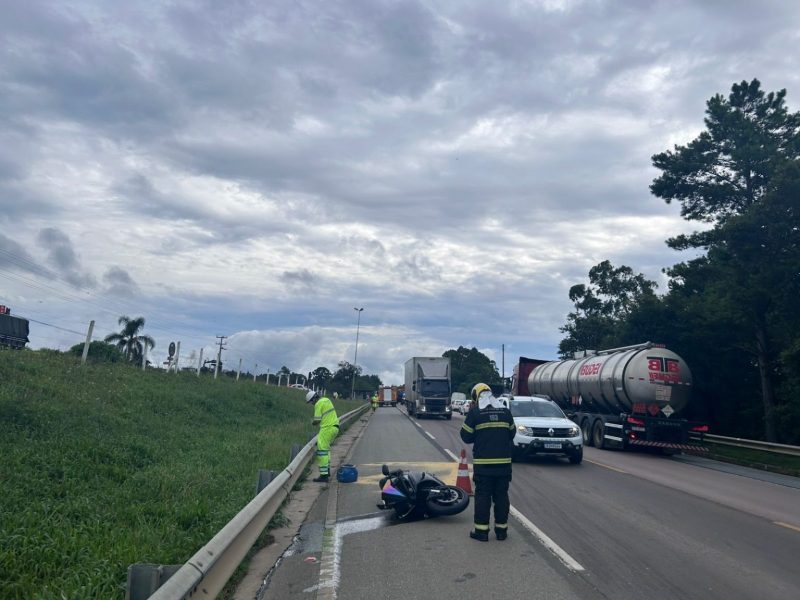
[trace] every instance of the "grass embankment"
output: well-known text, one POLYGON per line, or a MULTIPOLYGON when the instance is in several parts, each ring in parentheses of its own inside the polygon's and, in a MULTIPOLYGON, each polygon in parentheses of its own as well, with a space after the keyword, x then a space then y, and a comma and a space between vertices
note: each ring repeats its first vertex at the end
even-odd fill
POLYGON ((763 470, 776 473, 800 477, 800 457, 767 452, 754 449, 743 448, 712 443, 704 444, 709 450, 708 454, 704 453, 700 456, 716 460, 763 470))
MULTIPOLYGON (((181 564, 187 560, 253 498, 259 468, 281 471, 288 463, 290 445, 308 440, 312 409, 303 402, 303 391, 229 379, 141 370, 118 364, 79 365, 75 357, 54 352, 0 351, 0 599, 54 599, 123 598, 129 563, 181 564)), ((337 402, 340 415, 357 406, 359 402, 337 402)))

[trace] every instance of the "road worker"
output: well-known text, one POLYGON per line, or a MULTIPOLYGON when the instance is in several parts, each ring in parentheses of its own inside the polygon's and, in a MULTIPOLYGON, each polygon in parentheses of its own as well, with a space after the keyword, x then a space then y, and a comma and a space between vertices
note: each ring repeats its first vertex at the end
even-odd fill
POLYGON ((330 469, 330 447, 339 431, 339 420, 334 406, 329 398, 322 396, 317 392, 312 390, 307 393, 305 402, 314 404, 314 414, 312 425, 320 428, 317 437, 317 461, 319 469, 319 476, 313 479, 314 482, 324 483, 329 481, 330 469))
POLYGON ((374 393, 371 399, 371 403, 372 411, 374 412, 377 408, 379 404, 379 400, 377 392, 375 393, 374 393))
POLYGON ((515 433, 515 424, 510 411, 493 395, 489 386, 484 383, 478 383, 472 388, 471 395, 473 404, 466 416, 459 434, 465 443, 473 444, 473 479, 475 486, 474 530, 469 533, 471 538, 480 541, 488 541, 490 526, 490 510, 493 502, 494 506, 494 529, 497 540, 503 541, 507 538, 510 504, 508 491, 512 475, 512 443, 515 433))

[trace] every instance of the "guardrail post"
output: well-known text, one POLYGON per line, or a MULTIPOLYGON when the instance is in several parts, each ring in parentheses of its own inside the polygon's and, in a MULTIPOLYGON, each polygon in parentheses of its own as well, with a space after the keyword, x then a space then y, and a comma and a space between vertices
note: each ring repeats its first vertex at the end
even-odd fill
POLYGON ((146 600, 174 574, 183 566, 181 565, 131 564, 128 569, 128 573, 126 589, 125 600, 146 600))
POLYGON ((290 450, 290 462, 298 455, 303 446, 301 444, 297 443, 293 443, 290 450))
POLYGON ((276 477, 276 472, 271 470, 260 469, 258 473, 258 479, 257 479, 255 495, 257 495, 276 477))

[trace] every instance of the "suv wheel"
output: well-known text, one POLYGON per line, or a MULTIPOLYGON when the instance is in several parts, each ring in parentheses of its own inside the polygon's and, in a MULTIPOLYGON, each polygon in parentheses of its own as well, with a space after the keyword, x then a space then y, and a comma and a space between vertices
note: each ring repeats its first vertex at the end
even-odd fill
POLYGON ((582 447, 580 450, 574 451, 568 455, 569 460, 571 464, 579 464, 582 462, 583 454, 582 447))

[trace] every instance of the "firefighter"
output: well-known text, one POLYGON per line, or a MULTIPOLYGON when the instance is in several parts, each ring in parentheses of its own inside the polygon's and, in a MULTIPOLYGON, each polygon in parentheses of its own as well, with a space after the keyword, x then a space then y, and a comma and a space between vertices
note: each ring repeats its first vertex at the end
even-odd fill
POLYGON ((503 541, 507 538, 510 504, 508 490, 512 475, 512 443, 515 433, 515 424, 510 411, 493 395, 489 386, 483 383, 478 383, 472 388, 471 395, 473 404, 466 417, 459 434, 465 443, 473 444, 473 479, 475 486, 474 530, 469 533, 471 538, 480 541, 488 541, 490 525, 490 509, 494 502, 494 529, 497 540, 503 541))
POLYGON ((379 404, 379 400, 377 392, 375 393, 374 393, 371 399, 371 403, 372 411, 374 412, 377 408, 379 404))
POLYGON ((319 476, 313 479, 314 482, 324 483, 329 481, 330 467, 330 448, 331 444, 339 432, 339 420, 333 404, 329 398, 320 396, 318 392, 312 390, 307 393, 305 402, 314 404, 314 414, 312 425, 320 428, 317 438, 317 450, 316 454, 319 470, 319 476))

